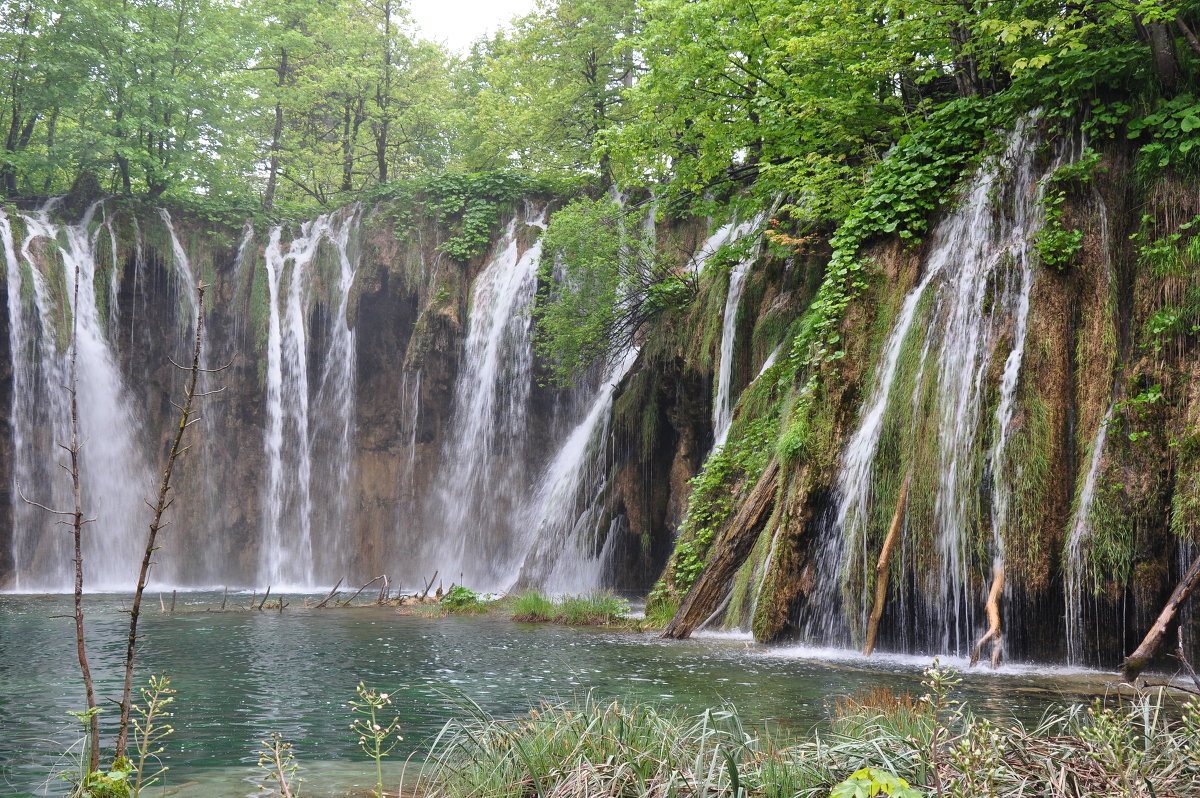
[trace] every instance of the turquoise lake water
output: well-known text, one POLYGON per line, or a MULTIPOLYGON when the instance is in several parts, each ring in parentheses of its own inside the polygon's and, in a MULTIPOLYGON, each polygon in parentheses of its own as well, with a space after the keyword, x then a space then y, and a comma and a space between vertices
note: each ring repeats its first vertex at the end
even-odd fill
MULTIPOLYGON (((253 795, 260 780, 255 752, 264 736, 277 731, 294 743, 308 797, 344 795, 369 786, 372 772, 349 730, 348 702, 360 680, 391 693, 403 723, 403 754, 416 760, 445 723, 462 713, 446 695, 460 692, 497 716, 517 715, 542 701, 571 701, 593 693, 605 699, 635 700, 695 711, 730 701, 751 721, 803 732, 824 721, 828 698, 878 685, 921 694, 921 671, 932 658, 861 658, 849 652, 758 646, 738 635, 715 635, 682 642, 661 640, 649 634, 518 624, 496 617, 426 618, 400 614, 390 607, 308 610, 298 596, 284 612, 218 611, 220 594, 180 594, 175 614, 161 612, 155 595, 143 615, 138 684, 152 673, 167 673, 177 691, 173 734, 166 742, 167 779, 149 795, 220 798, 253 795)), ((70 619, 70 596, 0 596, 0 796, 63 795, 67 783, 53 775, 71 766, 70 748, 82 736, 66 713, 83 708, 70 619)), ((1105 690, 1109 675, 1018 666, 966 672, 960 695, 979 713, 1035 719, 1052 702, 1084 699, 1105 690)), ((88 648, 100 700, 119 698, 127 623, 127 597, 88 596, 88 648)), ((117 714, 114 707, 101 714, 109 729, 117 714)), ((400 779, 399 759, 389 769, 390 778, 400 779)), ((229 602, 249 603, 249 596, 230 596, 229 602)))

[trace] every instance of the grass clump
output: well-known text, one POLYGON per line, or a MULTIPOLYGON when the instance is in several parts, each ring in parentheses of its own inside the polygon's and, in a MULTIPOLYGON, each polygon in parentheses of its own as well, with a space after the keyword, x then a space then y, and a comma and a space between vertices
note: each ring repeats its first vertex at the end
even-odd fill
POLYGON ((558 604, 554 622, 567 625, 608 625, 621 621, 628 613, 628 602, 610 593, 597 593, 588 595, 564 597, 558 604))
POLYGON ((519 622, 540 623, 549 621, 554 617, 555 611, 554 602, 539 592, 530 590, 521 592, 512 598, 511 608, 512 620, 519 622))
POLYGON ((646 607, 644 625, 648 628, 660 629, 665 627, 670 621, 678 610, 679 604, 678 598, 665 596, 654 602, 648 602, 646 607))
POLYGON ((691 716, 637 704, 602 703, 591 696, 578 704, 543 705, 516 719, 496 719, 468 700, 459 698, 468 717, 448 724, 434 742, 415 793, 453 798, 522 798, 534 795, 607 797, 628 796, 760 796, 802 798, 856 795, 855 786, 867 789, 866 794, 1018 797, 1046 795, 1046 785, 1058 785, 1064 795, 1191 796, 1200 780, 1200 700, 1172 709, 1165 693, 1052 710, 1034 727, 979 718, 949 697, 958 681, 952 671, 935 666, 927 672, 927 694, 918 699, 881 689, 832 701, 830 726, 803 737, 774 734, 747 726, 734 708, 728 706, 691 716))
POLYGON ((584 626, 612 625, 623 621, 628 613, 628 601, 607 592, 575 596, 567 596, 555 601, 536 591, 525 591, 511 598, 512 621, 538 623, 551 622, 565 625, 584 626))

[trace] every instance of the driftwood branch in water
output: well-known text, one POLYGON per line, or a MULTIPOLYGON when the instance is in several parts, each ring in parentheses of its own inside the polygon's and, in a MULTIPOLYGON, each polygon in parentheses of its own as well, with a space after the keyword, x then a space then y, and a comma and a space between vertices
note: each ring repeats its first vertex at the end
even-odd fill
POLYGON ((338 593, 338 589, 342 583, 344 577, 338 580, 334 587, 326 597, 313 608, 322 608, 338 593))
POLYGON ((986 605, 986 610, 989 626, 988 630, 977 643, 972 654, 971 663, 972 667, 977 664, 984 645, 990 641, 992 645, 991 664, 993 668, 998 667, 1000 663, 1001 653, 1001 618, 999 602, 1003 590, 1005 575, 1002 562, 997 562, 994 567, 994 574, 986 605))
POLYGON ((1185 602, 1200 580, 1200 555, 1191 565, 1171 595, 1157 619, 1137 649, 1124 660, 1121 667, 1123 678, 1131 684, 1153 660, 1163 640, 1181 605, 1185 602))
POLYGON ((341 606, 349 606, 354 599, 363 592, 366 588, 375 583, 386 578, 385 574, 376 577, 365 584, 354 594, 344 602, 341 603, 341 606))
POLYGON ((874 605, 869 618, 863 653, 867 657, 872 653, 875 646, 879 623, 885 606, 889 586, 890 560, 900 537, 909 489, 911 475, 911 471, 906 474, 902 484, 892 520, 876 566, 876 584, 874 605))
POLYGON ((419 598, 423 601, 427 597, 428 593, 434 582, 437 578, 439 571, 435 569, 435 571, 427 584, 419 598))
POLYGON ((679 609, 663 631, 662 638, 686 639, 698 625, 707 618, 721 599, 727 584, 741 566, 752 549, 754 543, 773 513, 780 476, 779 464, 773 460, 767 467, 750 493, 733 518, 721 540, 715 542, 709 561, 685 597, 679 609))

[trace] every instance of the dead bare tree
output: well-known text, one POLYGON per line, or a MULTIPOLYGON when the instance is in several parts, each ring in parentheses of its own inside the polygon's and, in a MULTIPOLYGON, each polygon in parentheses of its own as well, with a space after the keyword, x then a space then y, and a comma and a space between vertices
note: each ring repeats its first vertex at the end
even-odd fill
MULTIPOLYGON (((68 448, 74 505, 72 519, 75 573, 74 592, 74 613, 77 655, 85 690, 89 744, 88 774, 95 772, 99 766, 99 720, 94 688, 86 651, 84 617, 82 601, 83 583, 82 528, 90 519, 84 520, 79 461, 79 453, 83 443, 80 439, 77 389, 78 315, 77 310, 73 314, 69 386, 71 425, 71 442, 68 448)), ((77 264, 74 279, 74 308, 78 309, 79 271, 77 264)))
POLYGON ((132 703, 132 686, 137 644, 137 631, 141 604, 154 553, 157 549, 157 535, 169 522, 163 522, 164 513, 174 502, 170 497, 171 481, 176 460, 191 447, 183 446, 184 435, 189 427, 195 423, 193 406, 195 399, 218 392, 197 393, 199 373, 223 370, 201 368, 201 355, 203 335, 205 285, 201 282, 196 286, 197 298, 193 355, 190 367, 176 366, 188 372, 182 403, 173 405, 181 413, 159 486, 156 502, 150 506, 153 512, 132 604, 126 650, 123 689, 120 704, 120 717, 114 755, 115 761, 124 758, 127 747, 132 703))
MULTIPOLYGON (((81 782, 86 783, 88 775, 99 769, 99 722, 94 687, 86 651, 84 614, 82 600, 84 579, 83 574, 82 533, 84 525, 96 520, 84 518, 79 456, 83 443, 80 437, 77 391, 78 313, 73 311, 68 384, 70 400, 70 445, 57 444, 69 454, 69 466, 60 464, 71 476, 73 495, 73 509, 68 511, 53 509, 21 495, 23 501, 53 514, 71 519, 58 522, 71 525, 73 536, 74 566, 74 616, 77 656, 85 691, 86 712, 84 716, 87 732, 89 750, 87 772, 81 775, 81 782)), ((77 264, 74 272, 73 309, 78 309, 79 269, 77 264)))

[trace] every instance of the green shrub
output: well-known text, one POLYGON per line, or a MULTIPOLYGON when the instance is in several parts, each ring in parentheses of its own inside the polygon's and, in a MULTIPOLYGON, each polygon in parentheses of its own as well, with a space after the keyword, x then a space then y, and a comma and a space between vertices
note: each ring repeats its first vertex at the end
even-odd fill
POLYGON ((530 590, 521 592, 512 598, 511 605, 512 621, 536 623, 549 621, 554 617, 555 607, 552 601, 539 592, 530 590))
POLYGON ((475 591, 460 585, 452 585, 440 600, 441 607, 450 613, 476 613, 486 611, 486 603, 481 595, 475 591))

